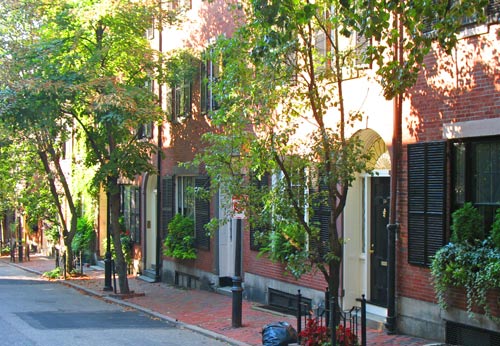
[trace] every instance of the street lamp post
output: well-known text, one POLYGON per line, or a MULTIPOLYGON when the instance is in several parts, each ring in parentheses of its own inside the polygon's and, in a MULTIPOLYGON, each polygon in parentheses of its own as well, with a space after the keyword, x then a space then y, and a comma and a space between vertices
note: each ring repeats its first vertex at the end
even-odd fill
POLYGON ((104 262, 105 275, 103 291, 112 291, 113 289, 111 283, 111 264, 112 266, 111 259, 111 230, 110 207, 110 194, 111 193, 107 192, 107 219, 106 248, 106 252, 104 262))

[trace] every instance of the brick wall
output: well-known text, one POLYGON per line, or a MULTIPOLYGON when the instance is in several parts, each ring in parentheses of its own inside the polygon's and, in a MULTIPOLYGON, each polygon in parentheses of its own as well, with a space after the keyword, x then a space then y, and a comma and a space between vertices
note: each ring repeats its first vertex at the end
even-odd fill
POLYGON ((324 291, 327 286, 327 284, 322 274, 318 271, 313 274, 307 274, 296 280, 291 274, 285 274, 285 265, 279 263, 275 263, 271 261, 264 256, 258 256, 258 251, 251 251, 249 247, 250 241, 250 235, 248 231, 245 231, 243 236, 244 242, 244 256, 243 260, 245 271, 256 275, 274 279, 293 284, 299 285, 318 290, 324 291))
MULTIPOLYGON (((163 46, 165 51, 181 48, 191 48, 198 52, 202 52, 209 45, 209 41, 222 34, 230 35, 235 26, 233 19, 226 2, 222 0, 217 0, 209 2, 198 0, 192 2, 192 9, 186 13, 190 20, 186 21, 181 28, 170 28, 163 33, 163 46)), ((162 163, 162 175, 173 175, 176 168, 180 162, 190 162, 203 147, 201 136, 211 129, 209 119, 200 113, 200 78, 195 78, 193 86, 193 95, 192 116, 180 122, 165 122, 163 128, 163 144, 162 149, 164 156, 162 163)), ((216 258, 214 257, 215 238, 211 237, 210 246, 210 251, 199 249, 197 255, 197 259, 191 262, 192 267, 207 272, 214 272, 216 258)), ((211 215, 214 215, 214 203, 211 203, 211 215)))
MULTIPOLYGON (((407 111, 403 116, 403 147, 401 173, 399 182, 398 209, 400 228, 397 246, 398 265, 397 278, 397 295, 435 303, 434 293, 428 268, 408 264, 407 219, 407 168, 406 145, 410 143, 443 140, 443 124, 500 117, 500 61, 497 50, 498 46, 497 32, 500 28, 500 25, 491 25, 488 34, 463 39, 450 57, 440 51, 436 51, 428 56, 425 61, 426 67, 422 72, 414 88, 412 88, 406 98, 407 111)), ((455 304, 463 308, 463 303, 459 303, 460 299, 455 299, 455 304)))

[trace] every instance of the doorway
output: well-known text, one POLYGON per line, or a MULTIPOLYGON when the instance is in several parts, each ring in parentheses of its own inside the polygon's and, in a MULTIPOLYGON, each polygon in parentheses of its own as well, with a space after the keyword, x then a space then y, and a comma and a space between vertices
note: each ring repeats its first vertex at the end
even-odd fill
POLYGON ((219 190, 220 201, 219 214, 219 219, 224 220, 219 227, 219 235, 218 242, 219 250, 218 255, 220 286, 226 286, 232 283, 231 277, 234 276, 234 267, 236 243, 235 241, 236 221, 232 218, 228 220, 227 219, 230 213, 231 199, 227 194, 224 194, 222 190, 219 190))
POLYGON ((145 271, 155 272, 156 266, 156 249, 157 215, 157 180, 155 175, 148 176, 146 193, 145 204, 145 213, 146 217, 145 232, 145 271))
POLYGON ((370 244, 370 303, 379 306, 386 307, 387 303, 387 268, 388 264, 387 251, 387 225, 389 221, 390 187, 390 177, 373 177, 371 180, 371 197, 370 244))

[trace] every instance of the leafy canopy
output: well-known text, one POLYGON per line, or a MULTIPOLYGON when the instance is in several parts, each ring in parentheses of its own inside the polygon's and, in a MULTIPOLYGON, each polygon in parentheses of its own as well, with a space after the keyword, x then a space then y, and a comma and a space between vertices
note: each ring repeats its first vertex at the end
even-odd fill
POLYGON ((476 15, 479 20, 486 1, 450 4, 446 1, 330 1, 301 2, 292 0, 272 1, 255 0, 241 3, 247 21, 230 37, 220 37, 210 53, 213 60, 223 61, 219 80, 213 87, 220 108, 210 115, 216 130, 204 135, 208 148, 199 158, 215 181, 223 188, 225 194, 242 197, 250 227, 261 229, 263 242, 273 258, 283 261, 291 272, 298 276, 316 267, 322 272, 332 292, 337 292, 343 242, 342 231, 337 229, 337 221, 344 208, 349 188, 358 173, 370 171, 369 161, 372 157, 355 134, 363 115, 354 109, 346 109, 345 81, 364 74, 356 69, 359 62, 374 66, 375 76, 383 88, 385 98, 390 99, 407 91, 415 82, 425 57, 435 40, 449 52, 457 41, 456 34, 465 16, 476 15), (366 42, 352 44, 352 37, 364 37, 366 42))

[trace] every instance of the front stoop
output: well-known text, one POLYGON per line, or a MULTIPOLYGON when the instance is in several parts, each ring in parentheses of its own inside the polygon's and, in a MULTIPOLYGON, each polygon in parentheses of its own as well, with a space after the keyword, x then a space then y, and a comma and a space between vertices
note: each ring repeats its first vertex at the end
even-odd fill
POLYGON ((378 331, 384 331, 385 329, 386 317, 370 313, 367 313, 366 317, 367 323, 367 327, 368 329, 372 329, 378 331))
POLYGON ((144 275, 140 275, 136 277, 141 280, 149 283, 153 283, 156 282, 155 279, 150 277, 151 276, 144 275))

